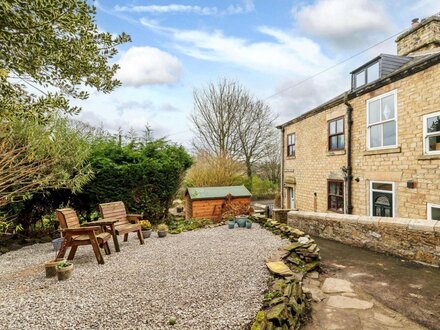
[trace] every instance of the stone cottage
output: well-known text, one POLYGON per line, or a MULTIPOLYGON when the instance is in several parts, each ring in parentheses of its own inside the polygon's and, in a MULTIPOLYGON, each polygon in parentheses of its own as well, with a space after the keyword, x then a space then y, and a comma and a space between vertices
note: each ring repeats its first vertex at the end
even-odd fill
POLYGON ((414 20, 411 28, 397 38, 397 55, 381 54, 351 72, 351 89, 327 102, 279 126, 282 133, 282 202, 284 208, 318 212, 330 212, 383 217, 440 220, 440 16, 436 15, 420 21, 414 20))

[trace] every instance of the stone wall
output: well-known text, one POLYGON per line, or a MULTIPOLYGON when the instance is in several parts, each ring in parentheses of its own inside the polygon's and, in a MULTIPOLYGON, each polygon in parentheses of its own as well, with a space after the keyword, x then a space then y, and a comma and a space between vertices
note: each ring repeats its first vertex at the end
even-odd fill
POLYGON ((400 218, 386 218, 339 214, 333 213, 322 213, 291 211, 288 215, 288 225, 304 231, 309 234, 337 241, 351 245, 361 247, 365 247, 375 251, 387 253, 408 259, 422 262, 433 265, 440 266, 440 221, 434 221, 400 218))

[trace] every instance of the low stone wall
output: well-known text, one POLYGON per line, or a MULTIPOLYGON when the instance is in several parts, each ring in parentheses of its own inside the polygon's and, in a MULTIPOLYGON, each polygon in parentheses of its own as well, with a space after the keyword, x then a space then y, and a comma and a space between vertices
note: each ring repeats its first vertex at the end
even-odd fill
POLYGON ((298 211, 290 211, 288 214, 288 225, 298 228, 310 234, 355 246, 364 247, 372 250, 391 254, 411 260, 418 261, 437 266, 440 266, 440 221, 433 221, 416 219, 396 218, 387 218, 327 213, 304 212, 298 211))
POLYGON ((290 209, 273 209, 272 214, 272 219, 281 223, 287 224, 288 215, 288 212, 292 210, 290 209))
POLYGON ((304 323, 311 308, 311 293, 303 291, 303 277, 310 272, 319 270, 320 261, 319 249, 313 239, 308 235, 302 231, 276 221, 266 219, 262 217, 258 217, 253 219, 264 227, 277 235, 289 239, 291 243, 279 249, 272 257, 268 259, 266 264, 273 277, 269 280, 269 291, 265 294, 262 310, 258 313, 254 322, 250 330, 287 329, 297 329, 304 323))

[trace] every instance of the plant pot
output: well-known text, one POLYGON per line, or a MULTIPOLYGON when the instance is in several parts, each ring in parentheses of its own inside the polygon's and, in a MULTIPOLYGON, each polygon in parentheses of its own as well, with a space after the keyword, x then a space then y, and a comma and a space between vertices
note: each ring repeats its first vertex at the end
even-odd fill
POLYGON ((55 252, 59 250, 60 249, 62 242, 63 244, 64 239, 65 238, 62 237, 52 240, 53 248, 55 252))
POLYGON ((252 222, 250 221, 246 221, 246 227, 247 229, 251 229, 252 227, 252 222))
POLYGON ((72 275, 73 271, 73 264, 70 264, 69 266, 62 268, 57 268, 56 271, 58 281, 62 281, 70 279, 72 275))
POLYGON ((243 228, 247 227, 246 226, 246 224, 247 218, 245 217, 238 217, 240 218, 236 218, 236 221, 238 225, 238 227, 243 228))
POLYGON ((48 278, 56 276, 57 272, 57 265, 65 260, 64 258, 56 258, 58 259, 48 261, 46 262, 45 263, 46 278, 48 278))
POLYGON ((236 224, 235 220, 228 220, 228 227, 229 229, 233 229, 235 228, 235 224, 236 224))
POLYGON ((148 230, 144 230, 142 231, 144 239, 145 238, 149 238, 151 235, 152 230, 150 229, 148 230))
POLYGON ((162 238, 167 236, 167 231, 158 231, 157 234, 158 232, 158 237, 162 238))

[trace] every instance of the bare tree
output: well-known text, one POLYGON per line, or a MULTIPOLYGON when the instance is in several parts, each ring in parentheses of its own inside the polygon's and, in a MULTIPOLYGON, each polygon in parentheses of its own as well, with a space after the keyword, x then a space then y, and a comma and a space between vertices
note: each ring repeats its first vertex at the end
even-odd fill
POLYGON ((225 155, 243 161, 246 166, 246 173, 250 185, 252 185, 253 166, 257 162, 267 156, 267 142, 272 140, 274 134, 273 127, 276 117, 272 114, 268 105, 254 97, 236 81, 224 79, 215 84, 211 82, 205 90, 195 90, 194 95, 195 111, 191 118, 194 124, 196 137, 193 144, 197 151, 202 151, 219 155, 225 155))
POLYGON ((271 181, 279 186, 280 185, 281 171, 281 155, 279 139, 279 131, 278 133, 274 127, 273 129, 273 135, 270 140, 266 144, 266 156, 257 162, 255 167, 255 171, 262 179, 271 181))
POLYGON ((239 148, 239 142, 236 122, 235 117, 242 107, 243 99, 247 98, 247 93, 237 82, 224 79, 216 83, 209 83, 205 89, 195 89, 194 94, 194 112, 191 117, 194 127, 195 138, 193 145, 197 152, 207 152, 215 155, 236 158, 239 148))

